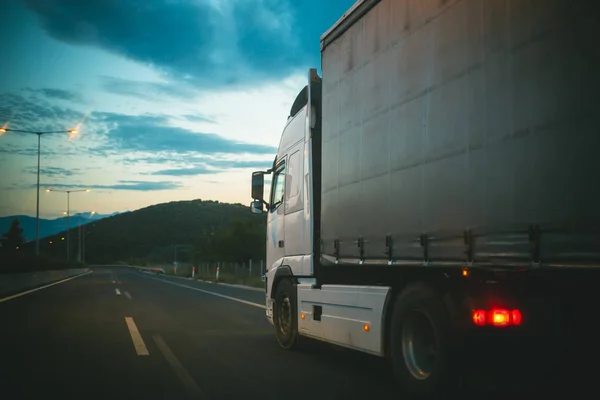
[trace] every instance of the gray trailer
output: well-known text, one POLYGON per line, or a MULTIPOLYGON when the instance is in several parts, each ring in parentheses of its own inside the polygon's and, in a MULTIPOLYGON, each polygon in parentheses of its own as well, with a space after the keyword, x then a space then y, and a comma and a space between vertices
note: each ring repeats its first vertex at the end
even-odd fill
POLYGON ((600 105, 598 28, 594 2, 473 0, 453 1, 383 1, 362 1, 322 38, 323 101, 322 214, 322 257, 345 263, 385 263, 431 267, 469 264, 494 267, 575 266, 597 263, 600 258, 597 232, 600 225, 600 186, 595 184, 600 171, 598 122, 597 115, 600 105))
POLYGON ((322 78, 314 70, 292 106, 272 169, 253 173, 252 211, 268 213, 266 293, 267 315, 275 327, 278 343, 285 349, 296 348, 299 337, 309 337, 392 359, 394 374, 403 388, 418 394, 457 386, 472 343, 485 343, 475 350, 498 350, 502 344, 566 343, 589 334, 589 316, 595 314, 600 260, 600 186, 596 184, 600 161, 596 156, 600 143, 596 115, 600 107, 600 49, 597 45, 600 6, 593 1, 448 0, 360 0, 321 38, 322 78), (263 196, 263 175, 273 174, 270 196, 263 196))

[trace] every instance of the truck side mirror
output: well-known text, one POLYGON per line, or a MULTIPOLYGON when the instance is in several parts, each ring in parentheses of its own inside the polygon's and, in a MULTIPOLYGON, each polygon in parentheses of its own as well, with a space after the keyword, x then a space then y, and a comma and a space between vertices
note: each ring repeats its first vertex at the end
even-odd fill
MULTIPOLYGON (((252 175, 252 187, 251 191, 252 199, 258 200, 262 203, 264 200, 264 174, 260 172, 254 172, 252 175)), ((261 208, 262 211, 262 205, 261 208)))
POLYGON ((254 200, 256 201, 251 202, 250 206, 252 213, 257 214, 262 214, 263 212, 263 202, 259 200, 254 200))

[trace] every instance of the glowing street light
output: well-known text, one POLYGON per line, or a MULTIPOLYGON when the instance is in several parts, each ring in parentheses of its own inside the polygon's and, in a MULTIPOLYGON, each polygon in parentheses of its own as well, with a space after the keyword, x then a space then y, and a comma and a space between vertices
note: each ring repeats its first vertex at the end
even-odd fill
POLYGON ((77 192, 88 192, 91 190, 87 189, 62 190, 55 189, 51 189, 46 189, 46 192, 58 192, 67 194, 67 209, 66 213, 67 217, 67 223, 68 227, 67 232, 67 262, 70 258, 70 194, 77 192))
POLYGON ((36 208, 36 231, 35 252, 36 256, 39 256, 39 200, 40 178, 40 159, 41 137, 43 135, 57 133, 64 133, 75 134, 79 131, 76 129, 56 131, 30 131, 26 130, 10 129, 4 126, 0 128, 0 134, 7 132, 13 132, 33 134, 37 135, 38 140, 37 153, 37 179, 36 208))

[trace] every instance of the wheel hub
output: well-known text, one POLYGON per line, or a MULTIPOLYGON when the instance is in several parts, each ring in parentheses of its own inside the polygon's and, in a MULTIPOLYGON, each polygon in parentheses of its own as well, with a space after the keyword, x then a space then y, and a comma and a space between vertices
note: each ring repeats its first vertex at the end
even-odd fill
POLYGON ((407 318, 402 330, 402 350, 405 363, 408 370, 416 379, 422 380, 426 379, 431 375, 436 358, 435 330, 429 318, 423 312, 416 312, 407 318))
POLYGON ((291 330, 292 322, 291 303, 289 297, 286 296, 282 299, 279 311, 279 326, 280 330, 283 335, 288 335, 291 330))

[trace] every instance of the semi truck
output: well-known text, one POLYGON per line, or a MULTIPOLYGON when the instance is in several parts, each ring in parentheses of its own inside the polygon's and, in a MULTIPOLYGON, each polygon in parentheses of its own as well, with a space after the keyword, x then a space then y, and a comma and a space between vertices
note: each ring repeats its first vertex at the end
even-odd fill
MULTIPOLYGON (((465 350, 488 354, 505 340, 526 340, 558 346, 590 333, 588 322, 597 313, 600 254, 600 135, 597 116, 600 106, 599 5, 594 1, 446 0, 358 0, 321 38, 321 77, 317 69, 309 69, 307 83, 292 104, 271 169, 252 173, 252 213, 267 214, 265 291, 266 315, 274 326, 276 340, 283 349, 293 349, 306 337, 387 358, 401 387, 413 393, 428 393, 456 386, 465 350), (271 179, 270 192, 265 194, 265 176, 271 179), (475 338, 483 338, 484 347, 474 346, 475 338)), ((556 363, 561 363, 555 346, 546 348, 556 363)))

